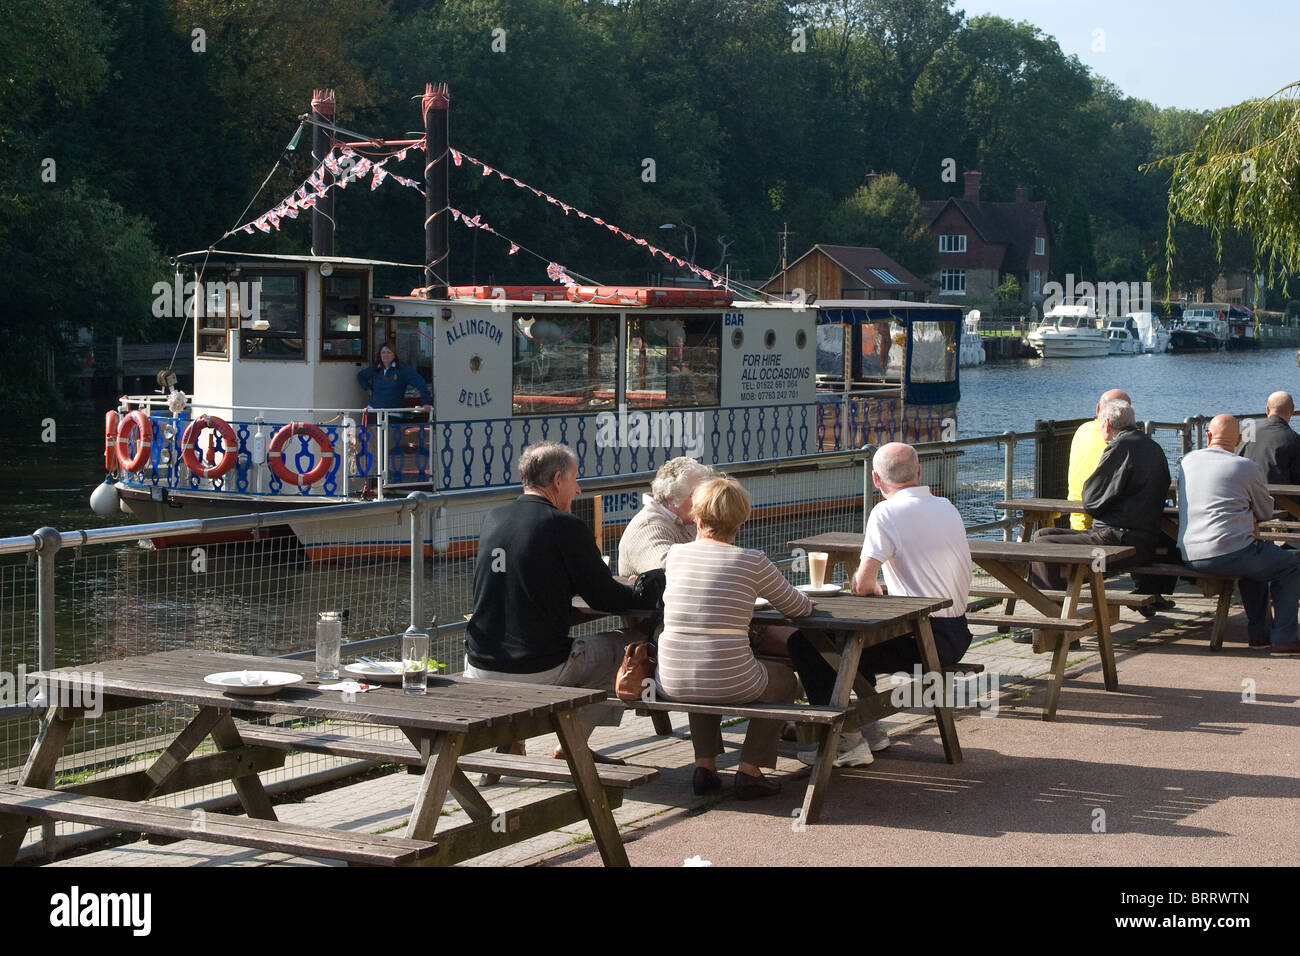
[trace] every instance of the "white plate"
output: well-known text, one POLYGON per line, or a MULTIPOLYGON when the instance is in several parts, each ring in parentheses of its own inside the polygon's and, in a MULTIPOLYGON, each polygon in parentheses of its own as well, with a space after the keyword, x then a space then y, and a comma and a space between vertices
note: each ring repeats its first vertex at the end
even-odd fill
POLYGON ((825 584, 819 587, 815 587, 809 584, 796 585, 798 590, 808 594, 825 596, 842 593, 842 586, 837 584, 825 584))
POLYGON ((345 665, 344 670, 351 674, 364 678, 368 681, 383 684, 399 684, 402 680, 402 661, 376 661, 367 663, 359 662, 345 665))
POLYGON ((299 674, 277 671, 236 671, 216 673, 205 676, 204 683, 221 688, 226 693, 248 696, 263 696, 273 694, 287 686, 301 682, 304 678, 299 674))

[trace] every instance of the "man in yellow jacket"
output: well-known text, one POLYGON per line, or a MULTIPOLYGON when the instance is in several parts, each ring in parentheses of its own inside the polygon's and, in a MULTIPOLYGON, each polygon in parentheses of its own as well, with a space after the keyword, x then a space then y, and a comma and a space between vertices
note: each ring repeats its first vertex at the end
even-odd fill
MULTIPOLYGON (((1107 443, 1101 432, 1099 417, 1102 404, 1112 400, 1122 400, 1131 404, 1129 396, 1122 389, 1112 389, 1100 395, 1095 412, 1095 417, 1077 428, 1072 440, 1069 457, 1067 498, 1072 501, 1082 500, 1084 484, 1096 468, 1107 443)), ((1070 516, 1070 525, 1073 530, 1082 531, 1091 528, 1092 520, 1087 514, 1077 513, 1070 516)))

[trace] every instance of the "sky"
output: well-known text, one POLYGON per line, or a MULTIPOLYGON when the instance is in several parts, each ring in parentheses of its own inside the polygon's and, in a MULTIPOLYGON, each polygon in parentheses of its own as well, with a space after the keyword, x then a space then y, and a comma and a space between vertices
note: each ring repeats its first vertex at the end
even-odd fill
POLYGON ((1095 73, 1108 78, 1127 95, 1152 102, 1157 106, 1210 111, 1270 94, 1290 82, 1300 80, 1300 3, 1295 0, 965 0, 955 0, 954 6, 970 18, 987 13, 1015 21, 1028 21, 1056 39, 1064 54, 1074 54, 1095 73))

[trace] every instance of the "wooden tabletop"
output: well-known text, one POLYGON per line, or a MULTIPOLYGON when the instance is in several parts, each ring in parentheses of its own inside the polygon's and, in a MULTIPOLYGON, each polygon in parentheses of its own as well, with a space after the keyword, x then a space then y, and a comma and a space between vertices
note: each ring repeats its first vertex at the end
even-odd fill
MULTIPOLYGON (((522 716, 540 716, 603 701, 607 694, 602 690, 469 680, 441 677, 432 678, 426 695, 406 695, 399 686, 386 686, 354 695, 355 700, 346 700, 340 691, 319 689, 317 684, 338 682, 315 680, 315 662, 188 650, 172 651, 33 673, 30 677, 46 681, 53 699, 86 699, 60 696, 60 690, 102 685, 104 696, 159 701, 174 701, 261 714, 289 714, 327 719, 340 719, 437 731, 464 732, 480 730, 522 716), (303 675, 306 680, 266 697, 232 695, 202 682, 205 674, 244 669, 285 671, 303 675)), ((341 679, 353 679, 344 671, 341 679)))
POLYGON ((1087 543, 1071 544, 1045 541, 1037 542, 1024 542, 978 539, 969 539, 971 555, 977 563, 987 560, 1024 562, 1037 561, 1055 564, 1089 564, 1102 552, 1106 562, 1111 563, 1126 560, 1136 555, 1136 549, 1131 546, 1104 546, 1087 543))
POLYGON ((1271 495, 1278 495, 1288 497, 1300 497, 1300 485, 1282 484, 1268 484, 1267 489, 1271 495))
MULTIPOLYGON (((1098 550, 1102 551, 1107 562, 1123 561, 1136 555, 1135 548, 1128 546, 1102 546, 1090 544, 1072 544, 1049 542, 1011 542, 973 538, 968 540, 973 560, 1038 561, 1062 564, 1092 563, 1098 550)), ((861 551, 864 535, 860 532, 832 532, 788 542, 791 548, 799 547, 809 551, 846 552, 861 551)))
POLYGON ((884 596, 859 596, 847 594, 812 597, 816 603, 811 615, 799 618, 793 617, 788 618, 769 606, 754 612, 755 621, 789 621, 797 625, 806 624, 827 631, 857 631, 928 615, 952 605, 952 600, 945 598, 884 596))

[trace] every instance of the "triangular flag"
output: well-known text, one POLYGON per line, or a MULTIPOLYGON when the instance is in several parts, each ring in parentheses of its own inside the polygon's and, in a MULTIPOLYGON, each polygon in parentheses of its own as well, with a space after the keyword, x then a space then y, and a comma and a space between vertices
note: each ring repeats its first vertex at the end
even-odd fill
POLYGON ((517 253, 520 247, 515 243, 511 242, 509 251, 507 255, 513 255, 517 253))

